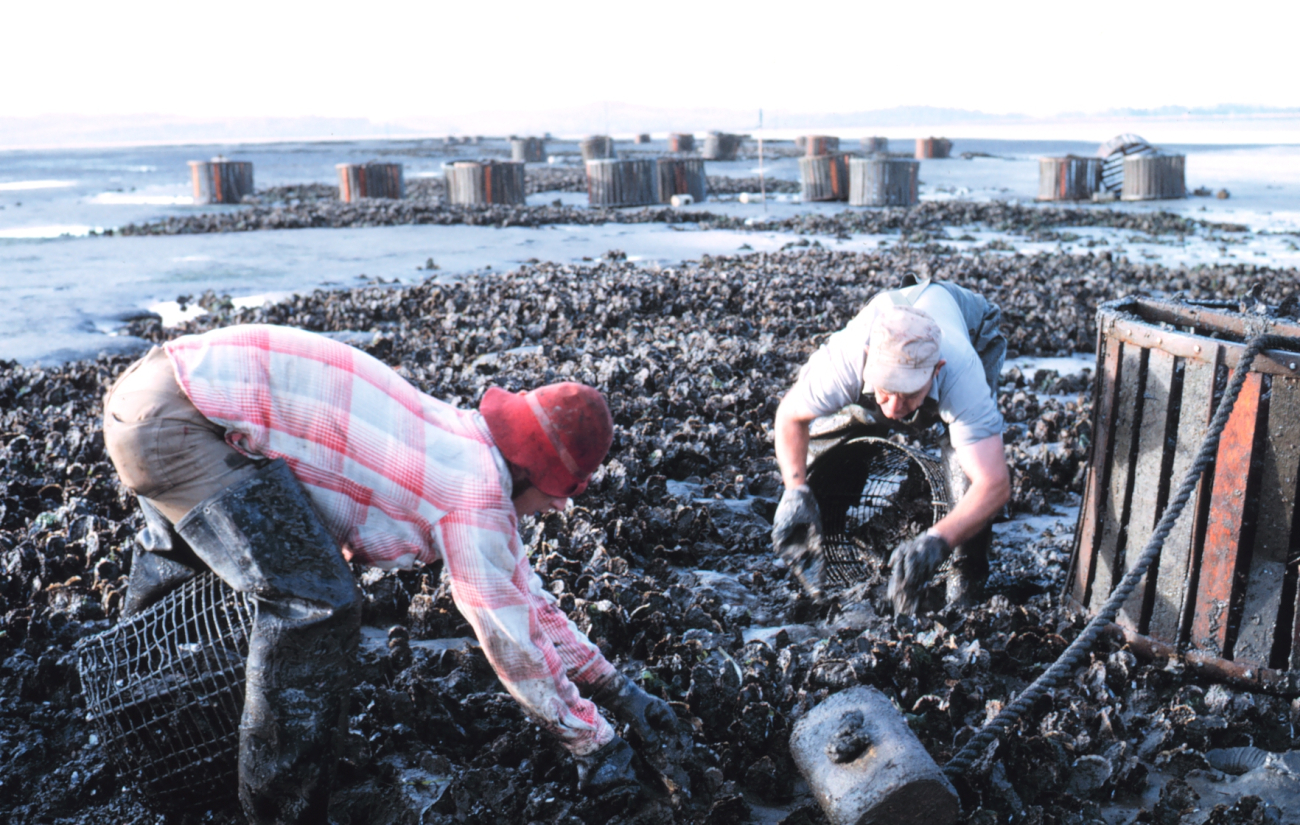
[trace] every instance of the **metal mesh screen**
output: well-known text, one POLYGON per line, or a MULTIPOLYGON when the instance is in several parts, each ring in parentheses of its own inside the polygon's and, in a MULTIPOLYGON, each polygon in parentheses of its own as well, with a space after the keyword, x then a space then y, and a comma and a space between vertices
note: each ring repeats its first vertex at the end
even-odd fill
POLYGON ((821 544, 828 582, 842 587, 868 581, 897 544, 921 532, 948 513, 950 506, 949 488, 940 462, 922 451, 874 437, 862 437, 835 446, 818 457, 808 473, 809 484, 821 510, 823 529, 821 544))
POLYGON ((155 604, 109 630, 81 641, 77 647, 77 664, 90 718, 122 776, 133 780, 158 803, 174 809, 211 808, 233 800, 237 786, 238 725, 243 705, 244 669, 255 606, 209 571, 189 580, 155 604))

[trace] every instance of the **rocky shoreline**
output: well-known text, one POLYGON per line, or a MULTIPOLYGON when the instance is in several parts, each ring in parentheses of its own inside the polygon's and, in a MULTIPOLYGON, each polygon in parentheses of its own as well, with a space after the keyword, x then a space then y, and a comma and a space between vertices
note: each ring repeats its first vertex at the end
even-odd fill
POLYGON ((168 235, 309 228, 340 228, 409 225, 542 226, 556 224, 580 225, 665 223, 695 225, 704 229, 760 230, 824 235, 941 233, 945 227, 983 226, 993 230, 1024 233, 1035 239, 1053 240, 1052 230, 1067 227, 1104 227, 1134 231, 1153 236, 1186 236, 1201 233, 1239 233, 1247 231, 1245 226, 1191 219, 1168 212, 1129 212, 1104 208, 1027 206, 1009 202, 929 201, 914 206, 848 210, 833 215, 805 214, 780 219, 746 218, 709 212, 707 207, 678 209, 665 206, 617 209, 564 206, 558 200, 548 206, 447 206, 430 183, 426 195, 397 200, 367 199, 352 204, 325 197, 328 186, 293 187, 275 194, 285 197, 284 203, 247 205, 234 211, 177 216, 142 224, 130 224, 98 234, 127 236, 168 235))
MULTIPOLYGON (((770 553, 768 531, 780 484, 769 435, 776 403, 821 336, 843 325, 870 295, 910 272, 977 288, 1000 305, 1012 350, 1028 356, 1092 350, 1097 304, 1131 293, 1248 296, 1249 305, 1294 305, 1300 272, 1242 265, 1173 269, 1092 255, 951 255, 906 248, 876 253, 835 252, 813 246, 780 253, 708 258, 670 268, 637 267, 615 253, 587 265, 542 264, 460 282, 316 292, 257 309, 220 309, 173 330, 147 319, 134 322, 130 332, 153 342, 230 323, 281 323, 333 334, 379 357, 427 393, 463 406, 474 405, 489 384, 515 389, 567 378, 591 383, 608 394, 617 427, 612 455, 574 509, 522 524, 534 563, 569 615, 646 687, 673 702, 696 742, 683 761, 692 793, 685 803, 650 794, 585 798, 573 788, 573 761, 525 719, 500 689, 477 649, 439 652, 419 642, 468 634, 435 569, 379 575, 359 569, 369 626, 402 626, 364 654, 335 799, 336 817, 353 825, 418 822, 729 823, 751 821, 759 805, 789 825, 825 822, 812 800, 798 796, 787 744, 792 723, 829 694, 859 684, 875 685, 895 700, 935 759, 944 763, 987 717, 1042 671, 1083 625, 1057 602, 1069 536, 997 541, 993 588, 977 609, 895 621, 871 588, 813 603, 770 553), (446 777, 448 789, 417 804, 405 775, 446 777)), ((116 619, 139 515, 105 457, 98 418, 102 393, 129 360, 106 357, 52 369, 1 365, 0 520, 0 824, 138 822, 233 825, 241 818, 229 808, 194 816, 161 816, 118 778, 87 724, 70 651, 77 640, 116 619)), ((1276 751, 1300 748, 1300 702, 1232 690, 1147 664, 1109 638, 1072 680, 1061 686, 958 783, 967 822, 1101 823, 1102 806, 1158 788, 1156 801, 1138 804, 1137 822, 1177 823, 1195 804, 1190 774, 1211 770, 1207 752, 1248 744, 1276 751)), ((1016 513, 1046 513, 1080 491, 1090 445, 1090 378, 1010 374, 1001 389, 1016 513)), ((964 221, 1042 229, 1094 219, 1153 233, 1205 229, 1174 215, 926 203, 917 209, 846 213, 904 233, 964 221)), ((1216 807, 1214 823, 1276 822, 1276 810, 1249 797, 1216 807)), ((796 227, 840 224, 806 215, 796 227)))

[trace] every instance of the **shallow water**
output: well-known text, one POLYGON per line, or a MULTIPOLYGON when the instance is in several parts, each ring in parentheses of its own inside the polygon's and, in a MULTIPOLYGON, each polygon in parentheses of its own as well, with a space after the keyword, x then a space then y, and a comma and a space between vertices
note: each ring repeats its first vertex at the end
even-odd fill
MULTIPOLYGON (((254 162, 257 186, 336 182, 335 163, 377 159, 401 162, 408 179, 438 175, 444 161, 508 153, 505 141, 445 147, 441 140, 395 140, 0 151, 0 359, 50 364, 107 351, 132 351, 143 344, 114 334, 130 318, 152 310, 171 322, 183 316, 175 299, 213 290, 247 304, 298 292, 378 282, 408 282, 507 269, 529 260, 581 261, 617 248, 633 260, 665 266, 700 256, 774 250, 793 239, 789 234, 763 228, 763 222, 810 211, 834 214, 848 208, 841 204, 801 204, 797 195, 773 195, 767 204, 743 204, 731 197, 691 207, 751 219, 754 231, 730 232, 655 224, 494 229, 463 226, 422 226, 272 231, 161 237, 85 237, 94 230, 190 213, 238 210, 237 206, 192 205, 187 161, 220 155, 254 162)), ((1273 265, 1300 265, 1296 234, 1260 234, 1258 230, 1300 233, 1300 146, 1167 147, 1188 152, 1188 186, 1228 187, 1233 198, 1112 205, 1130 211, 1166 209, 1193 217, 1242 223, 1258 231, 1231 236, 1208 232, 1175 240, 1101 228, 1074 229, 1059 242, 1035 242, 987 229, 963 227, 938 240, 958 251, 983 250, 994 240, 1001 254, 1048 252, 1084 253, 1097 250, 1174 265, 1228 260, 1273 265)), ((1037 193, 1038 155, 1094 152, 1091 142, 957 140, 953 152, 979 152, 993 156, 922 162, 922 199, 1031 200, 1037 193)), ((898 235, 816 239, 833 248, 865 252, 898 241, 898 235)), ((709 175, 756 176, 757 157, 706 165, 709 175)), ((775 178, 798 179, 798 159, 765 157, 763 172, 775 178)), ((552 141, 547 150, 561 165, 577 165, 575 141, 552 141)), ((530 203, 586 204, 582 193, 544 193, 530 197, 530 203)), ((625 156, 663 152, 667 147, 660 141, 643 146, 619 145, 625 156)), ((910 141, 892 141, 894 150, 906 149, 910 141)))

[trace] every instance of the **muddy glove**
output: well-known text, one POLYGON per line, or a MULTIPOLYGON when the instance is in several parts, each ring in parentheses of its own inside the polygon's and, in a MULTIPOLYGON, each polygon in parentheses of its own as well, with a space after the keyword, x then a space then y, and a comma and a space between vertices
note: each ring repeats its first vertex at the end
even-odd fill
POLYGON ((820 541, 822 527, 819 509, 810 488, 806 484, 793 488, 786 488, 775 512, 772 534, 774 551, 789 563, 793 572, 810 595, 819 599, 823 589, 823 564, 820 541))
POLYGON ((638 782, 632 764, 633 752, 628 743, 616 735, 610 742, 590 754, 575 757, 578 769, 578 788, 582 791, 601 792, 620 785, 638 782))
POLYGON ((630 726, 638 739, 646 748, 657 750, 664 746, 666 736, 676 731, 677 717, 667 702, 649 694, 620 672, 606 681, 592 696, 593 701, 613 711, 617 718, 630 726))
POLYGON ((913 614, 918 606, 920 590, 953 551, 946 540, 928 531, 899 545, 893 553, 891 559, 892 571, 889 589, 889 596, 895 608, 896 614, 913 614))

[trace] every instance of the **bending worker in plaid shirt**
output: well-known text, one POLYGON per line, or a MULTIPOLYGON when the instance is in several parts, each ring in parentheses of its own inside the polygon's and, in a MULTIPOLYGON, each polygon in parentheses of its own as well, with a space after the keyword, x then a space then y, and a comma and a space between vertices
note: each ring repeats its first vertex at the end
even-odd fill
POLYGON ((491 387, 476 411, 458 409, 419 391, 374 357, 323 336, 276 326, 248 325, 177 338, 128 368, 105 397, 104 442, 123 483, 137 494, 148 523, 137 550, 124 613, 138 612, 204 564, 235 589, 257 598, 240 732, 239 796, 251 823, 324 823, 331 779, 359 636, 360 596, 345 558, 391 570, 443 560, 454 598, 503 684, 533 719, 560 738, 577 759, 582 787, 596 791, 633 778, 630 749, 578 687, 618 715, 646 747, 659 747, 676 722, 668 703, 650 696, 617 671, 559 609, 529 564, 518 533, 519 515, 567 508, 569 497, 581 493, 612 443, 612 419, 601 393, 580 384, 562 382, 517 395, 491 387))

